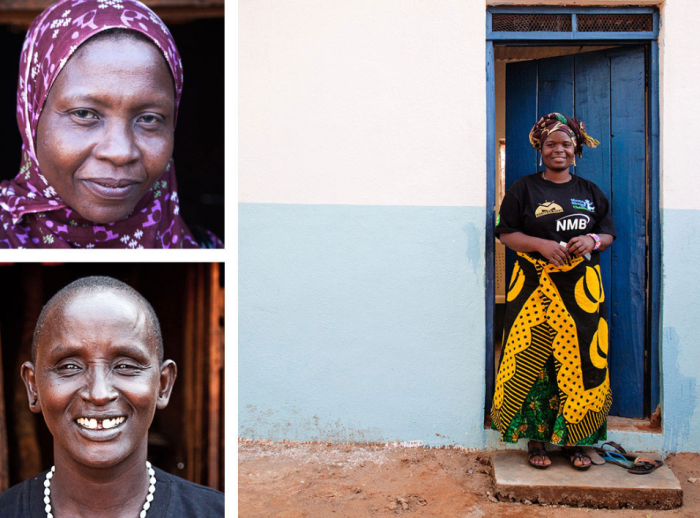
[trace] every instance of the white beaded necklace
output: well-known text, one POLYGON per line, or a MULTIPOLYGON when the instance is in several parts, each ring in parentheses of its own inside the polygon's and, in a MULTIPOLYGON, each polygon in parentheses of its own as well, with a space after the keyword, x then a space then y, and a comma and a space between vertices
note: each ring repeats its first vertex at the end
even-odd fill
MULTIPOLYGON (((155 486, 156 482, 155 473, 150 462, 146 461, 146 465, 150 483, 147 497, 142 510, 139 515, 139 518, 146 518, 147 513, 154 498, 155 486)), ((47 472, 44 484, 45 488, 44 491, 44 495, 45 510, 48 518, 53 518, 53 514, 51 513, 52 507, 50 501, 50 484, 55 472, 55 466, 52 466, 51 470, 47 472)))

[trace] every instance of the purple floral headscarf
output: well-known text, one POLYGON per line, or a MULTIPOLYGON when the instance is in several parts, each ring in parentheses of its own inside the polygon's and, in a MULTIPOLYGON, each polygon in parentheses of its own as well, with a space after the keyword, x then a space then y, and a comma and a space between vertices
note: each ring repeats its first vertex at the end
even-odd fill
MULTIPOLYGON (((32 23, 25 39, 21 56, 17 98, 17 119, 23 141, 20 173, 12 180, 0 182, 0 248, 195 248, 199 246, 180 215, 174 166, 171 160, 163 174, 126 219, 112 223, 100 224, 86 220, 64 202, 41 173, 36 151, 36 132, 41 112, 51 87, 68 60, 80 45, 99 32, 114 28, 122 28, 142 33, 157 45, 164 54, 174 80, 176 115, 182 92, 183 74, 180 56, 170 32, 157 15, 138 0, 60 0, 48 8, 32 23)), ((217 247, 223 246, 219 239, 213 238, 217 247)))

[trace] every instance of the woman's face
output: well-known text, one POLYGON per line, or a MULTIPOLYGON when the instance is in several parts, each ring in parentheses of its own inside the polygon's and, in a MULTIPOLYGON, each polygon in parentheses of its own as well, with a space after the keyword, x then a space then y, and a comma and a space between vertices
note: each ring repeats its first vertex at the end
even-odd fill
POLYGON ((562 131, 555 131, 547 137, 542 147, 542 157, 544 164, 549 170, 556 171, 563 171, 569 168, 573 162, 575 151, 575 146, 572 140, 568 134, 562 131))
POLYGON ((47 319, 38 344, 36 366, 26 363, 22 373, 31 399, 35 397, 39 402, 30 408, 36 412, 41 411, 54 440, 56 457, 70 458, 81 465, 96 468, 112 467, 125 460, 140 447, 145 452, 148 431, 156 409, 167 405, 176 375, 175 363, 167 361, 160 366, 154 336, 150 328, 148 313, 142 305, 123 294, 113 291, 79 293, 47 319))
POLYGON ((106 38, 87 43, 78 49, 58 76, 49 93, 37 127, 37 156, 42 174, 63 200, 84 218, 97 223, 107 223, 124 219, 165 170, 172 155, 175 102, 174 86, 171 74, 161 53, 153 44, 128 38, 106 38))

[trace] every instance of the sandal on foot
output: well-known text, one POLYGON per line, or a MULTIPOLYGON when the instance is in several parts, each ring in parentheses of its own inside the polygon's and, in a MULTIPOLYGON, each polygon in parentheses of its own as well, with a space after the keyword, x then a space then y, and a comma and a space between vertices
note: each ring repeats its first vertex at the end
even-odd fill
POLYGON ((572 448, 565 448, 564 452, 569 458, 572 467, 577 470, 584 471, 589 469, 592 463, 591 458, 579 447, 574 447, 572 448), (588 459, 589 463, 587 464, 583 464, 583 459, 588 459), (582 464, 578 465, 575 464, 577 460, 582 464))
POLYGON ((546 469, 551 465, 551 461, 544 447, 535 446, 536 442, 534 441, 528 441, 528 463, 533 467, 537 469, 546 469), (542 464, 533 463, 533 459, 540 458, 542 459, 542 464), (550 464, 544 464, 545 460, 550 460, 550 464))

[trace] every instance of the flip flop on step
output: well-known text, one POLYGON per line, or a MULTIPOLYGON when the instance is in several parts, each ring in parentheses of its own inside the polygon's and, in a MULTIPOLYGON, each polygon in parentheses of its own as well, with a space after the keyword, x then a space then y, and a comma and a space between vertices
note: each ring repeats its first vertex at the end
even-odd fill
POLYGON ((632 467, 627 471, 633 474, 643 475, 648 474, 654 471, 659 467, 663 466, 663 461, 647 458, 639 457, 635 459, 632 467))
POLYGON ((636 457, 630 455, 626 455, 613 451, 596 449, 602 458, 606 463, 610 463, 629 469, 633 467, 636 457))
POLYGON ((634 455, 621 453, 613 451, 596 448, 596 450, 606 462, 626 468, 628 472, 632 474, 643 475, 651 473, 663 465, 663 461, 642 457, 638 457, 634 455))
POLYGON ((597 452, 602 454, 602 452, 607 451, 615 451, 622 454, 627 454, 626 450, 618 443, 617 443, 613 441, 609 441, 604 443, 601 447, 596 447, 594 448, 597 452), (606 451, 605 446, 610 446, 614 449, 612 450, 607 450, 606 451))

